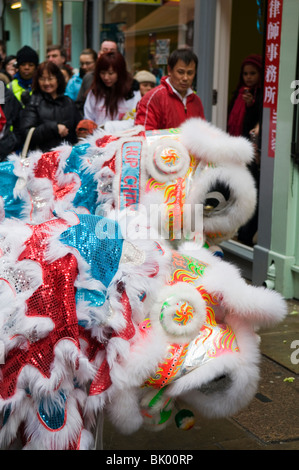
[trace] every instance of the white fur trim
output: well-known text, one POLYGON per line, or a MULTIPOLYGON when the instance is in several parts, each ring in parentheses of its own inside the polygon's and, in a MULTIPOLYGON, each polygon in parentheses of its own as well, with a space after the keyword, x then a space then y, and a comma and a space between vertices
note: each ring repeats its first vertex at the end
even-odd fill
POLYGON ((233 137, 219 128, 208 122, 199 118, 191 118, 181 125, 181 141, 189 151, 193 155, 199 160, 206 163, 212 163, 217 164, 225 163, 248 164, 253 160, 254 156, 253 147, 249 140, 242 137, 233 137))
POLYGON ((243 318, 247 322, 255 328, 263 327, 267 327, 274 325, 283 320, 287 313, 287 309, 286 302, 280 294, 274 291, 265 288, 248 285, 241 276, 237 268, 227 262, 222 261, 212 266, 206 268, 203 285, 206 289, 220 300, 222 307, 226 312, 226 316, 230 318, 235 317, 243 318))
POLYGON ((109 418, 113 423, 121 432, 125 434, 129 434, 136 431, 141 427, 143 423, 143 419, 140 412, 139 402, 138 395, 138 391, 133 389, 129 389, 125 394, 121 390, 115 393, 113 397, 113 405, 107 404, 107 409, 109 418))
POLYGON ((18 197, 26 203, 21 215, 22 219, 32 223, 40 223, 51 218, 56 205, 64 205, 65 210, 72 208, 72 202, 77 191, 81 184, 80 178, 75 172, 64 173, 66 162, 73 148, 68 145, 62 145, 52 150, 59 153, 58 165, 55 177, 55 183, 46 177, 36 177, 35 170, 38 164, 47 158, 48 153, 43 153, 40 151, 31 152, 28 158, 24 159, 17 159, 11 156, 11 160, 14 164, 14 174, 19 178, 13 192, 14 197, 18 197), (55 192, 54 187, 54 183, 61 188, 69 186, 69 191, 64 194, 63 202, 55 192))

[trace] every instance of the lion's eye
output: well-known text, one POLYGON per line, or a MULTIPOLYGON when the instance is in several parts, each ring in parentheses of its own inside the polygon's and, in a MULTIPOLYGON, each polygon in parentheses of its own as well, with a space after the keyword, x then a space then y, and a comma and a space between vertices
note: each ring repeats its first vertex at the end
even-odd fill
POLYGON ((221 182, 217 181, 210 190, 207 194, 203 205, 205 213, 210 213, 215 211, 219 211, 223 209, 227 206, 230 196, 230 191, 229 187, 225 184, 221 182))

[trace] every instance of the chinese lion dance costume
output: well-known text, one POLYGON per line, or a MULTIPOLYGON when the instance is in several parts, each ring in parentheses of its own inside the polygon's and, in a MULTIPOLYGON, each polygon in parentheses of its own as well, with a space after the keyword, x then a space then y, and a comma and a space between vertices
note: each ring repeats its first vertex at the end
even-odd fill
POLYGON ((257 391, 260 355, 258 329, 280 322, 286 314, 286 304, 277 292, 246 284, 234 266, 215 255, 215 245, 228 238, 251 216, 255 206, 255 188, 246 167, 253 155, 250 143, 241 138, 232 138, 210 124, 196 119, 185 123, 180 130, 146 133, 140 127, 115 136, 99 131, 73 148, 66 145, 45 154, 33 151, 25 162, 12 155, 1 169, 3 180, 11 182, 2 187, 0 214, 0 448, 11 448, 18 437, 24 449, 93 449, 97 416, 104 413, 121 432, 131 433, 143 426, 153 430, 160 429, 174 420, 180 428, 187 429, 192 425, 193 415, 188 409, 175 413, 177 399, 207 417, 225 417, 233 415, 248 404, 257 391), (148 217, 152 205, 162 211, 160 220, 148 217), (197 211, 202 215, 202 228, 193 227, 197 211))

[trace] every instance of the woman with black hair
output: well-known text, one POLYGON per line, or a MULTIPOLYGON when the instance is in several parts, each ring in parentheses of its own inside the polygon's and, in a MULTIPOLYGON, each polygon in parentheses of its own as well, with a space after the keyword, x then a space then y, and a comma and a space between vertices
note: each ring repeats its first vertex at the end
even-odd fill
POLYGON ((263 100, 263 96, 262 81, 263 73, 262 56, 255 54, 251 54, 242 61, 240 73, 239 81, 235 91, 234 92, 228 108, 228 119, 227 130, 230 135, 237 136, 242 136, 250 139, 252 132, 260 121, 262 112, 263 100))
POLYGON ((39 149, 45 152, 51 150, 64 142, 71 144, 77 144, 76 127, 80 119, 79 113, 73 101, 68 96, 64 95, 65 89, 65 80, 61 71, 57 65, 49 60, 39 65, 33 79, 33 92, 29 102, 22 111, 21 122, 21 130, 24 141, 27 134, 31 128, 35 128, 30 143, 30 149, 39 149))
POLYGON ((137 93, 133 91, 133 78, 127 69, 124 57, 118 52, 104 53, 99 56, 96 63, 93 82, 87 96, 84 107, 84 118, 94 121, 98 126, 102 126, 108 121, 122 120, 126 113, 135 108, 140 97, 137 93))
MULTIPOLYGON (((255 158, 248 167, 256 183, 257 193, 259 199, 260 160, 261 136, 260 128, 262 115, 263 103, 263 90, 262 85, 263 69, 262 56, 255 54, 251 54, 242 61, 238 85, 234 93, 228 109, 228 117, 227 130, 230 135, 237 136, 242 136, 252 141, 255 151, 255 158)), ((252 246, 256 243, 257 238, 258 218, 258 201, 256 209, 252 218, 248 221, 246 225, 240 228, 238 234, 238 241, 247 245, 252 246)))

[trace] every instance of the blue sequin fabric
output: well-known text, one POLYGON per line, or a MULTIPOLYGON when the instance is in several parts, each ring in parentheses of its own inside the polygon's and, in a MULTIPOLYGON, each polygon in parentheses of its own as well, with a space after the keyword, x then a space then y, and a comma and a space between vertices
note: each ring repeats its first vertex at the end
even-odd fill
POLYGON ((88 170, 82 167, 82 161, 81 157, 85 155, 87 151, 90 146, 89 143, 79 144, 73 147, 72 151, 69 157, 66 162, 64 173, 77 173, 81 181, 81 185, 77 192, 73 201, 74 208, 82 207, 86 208, 91 214, 95 214, 97 203, 97 184, 94 180, 93 174, 88 172, 88 170))
POLYGON ((18 179, 18 178, 14 173, 14 164, 8 161, 0 162, 0 197, 2 197, 4 202, 5 216, 8 218, 14 217, 19 218, 21 214, 24 207, 24 202, 19 198, 15 198, 13 193, 15 185, 18 179))
POLYGON ((118 224, 112 220, 102 217, 89 214, 78 214, 79 223, 69 228, 61 234, 60 241, 66 245, 76 248, 80 254, 90 267, 90 272, 93 278, 102 282, 107 289, 118 269, 123 247, 123 239, 118 224))
POLYGON ((59 395, 59 401, 55 401, 49 398, 49 397, 41 399, 38 412, 40 418, 46 425, 50 430, 56 431, 63 427, 66 417, 66 402, 67 398, 64 392, 60 390, 59 395))

